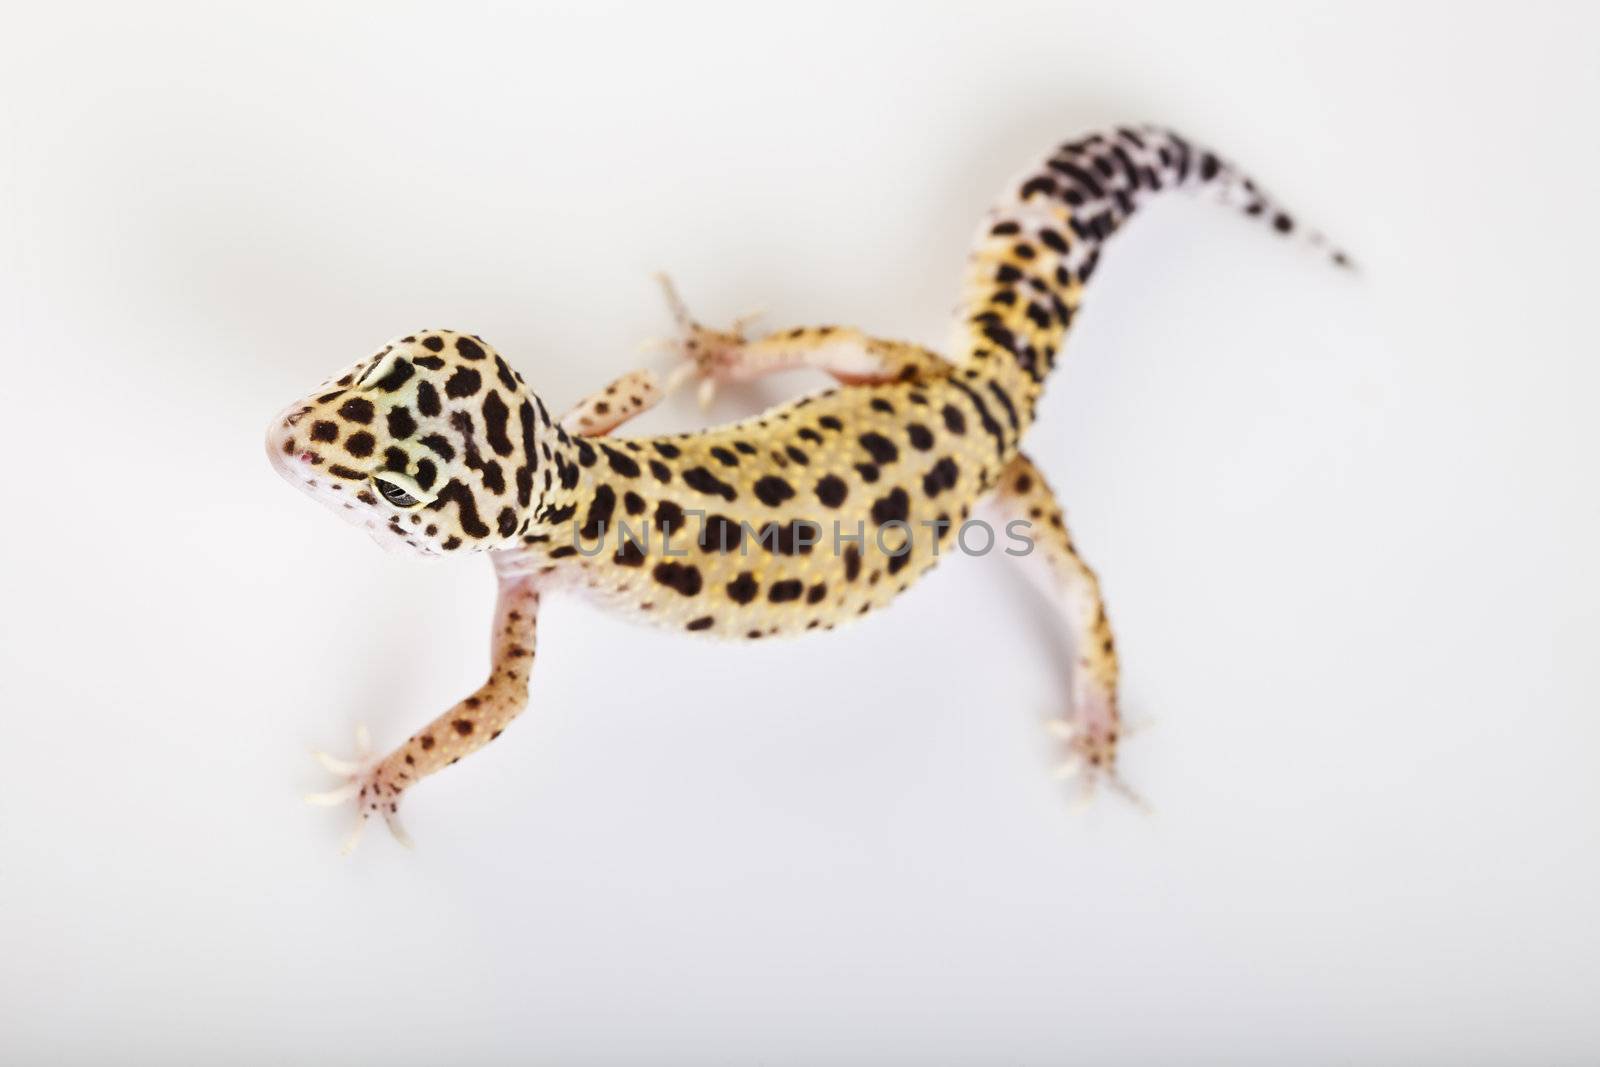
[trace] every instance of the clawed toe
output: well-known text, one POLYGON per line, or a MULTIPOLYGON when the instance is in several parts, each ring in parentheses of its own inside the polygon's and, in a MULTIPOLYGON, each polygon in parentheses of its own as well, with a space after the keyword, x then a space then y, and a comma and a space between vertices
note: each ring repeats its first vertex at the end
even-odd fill
POLYGON ((354 799, 357 807, 357 819, 341 848, 342 854, 348 854, 355 849, 373 812, 381 812, 394 838, 407 848, 415 847, 397 817, 398 790, 392 790, 387 803, 379 800, 381 762, 371 755, 370 735, 364 727, 358 727, 356 739, 357 759, 345 760, 314 749, 312 756, 326 769, 347 779, 344 783, 328 791, 306 794, 303 799, 309 804, 320 806, 339 806, 354 799))
POLYGON ((352 781, 335 789, 324 792, 306 794, 303 799, 309 804, 320 806, 336 806, 354 797, 360 789, 360 782, 352 781))
POLYGON ((1119 736, 1127 736, 1126 728, 1086 727, 1071 717, 1049 721, 1048 728, 1066 747, 1066 755, 1054 768, 1053 775, 1057 780, 1077 782, 1077 791, 1071 805, 1073 811, 1083 811, 1093 799, 1096 789, 1101 785, 1120 796, 1143 813, 1151 814, 1154 809, 1121 777, 1116 768, 1116 746, 1119 736))
POLYGON ((739 356, 746 344, 744 330, 764 313, 758 311, 739 316, 728 331, 712 330, 695 321, 667 274, 657 274, 657 279, 679 332, 677 337, 665 343, 680 360, 665 379, 664 392, 669 394, 698 378, 697 399, 702 409, 708 408, 714 399, 718 384, 733 380, 739 356))

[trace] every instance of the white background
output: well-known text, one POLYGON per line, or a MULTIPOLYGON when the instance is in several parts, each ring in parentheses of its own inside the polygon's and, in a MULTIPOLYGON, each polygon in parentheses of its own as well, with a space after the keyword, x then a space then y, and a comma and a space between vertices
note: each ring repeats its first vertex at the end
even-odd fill
MULTIPOLYGON (((534 1062, 556 1064, 1561 1063, 1600 1058, 1600 853, 1595 366, 1597 15, 1593 6, 1075 5, 478 8, 261 4, 9 9, 0 155, 4 465, 0 814, 0 1059, 10 1063, 534 1062), (347 749, 358 720, 388 746, 478 683, 493 587, 483 559, 428 564, 389 556, 274 476, 260 444, 270 414, 389 337, 431 324, 480 332, 558 409, 639 360, 635 345, 667 326, 648 272, 668 267, 709 322, 764 305, 774 326, 827 321, 942 344, 972 226, 1012 175, 1066 136, 1125 120, 1163 122, 1216 146, 1351 249, 1365 269, 1352 278, 1224 212, 1181 199, 1154 206, 1113 243, 1030 440, 1104 583, 1123 652, 1128 715, 1154 724, 1125 749, 1126 774, 1155 804, 1150 819, 1112 798, 1072 816, 1041 724, 1067 694, 1051 618, 1001 558, 950 562, 875 622, 797 643, 738 647, 635 628, 565 599, 547 605, 530 711, 499 744, 414 791, 405 810, 419 852, 374 832, 351 859, 336 854, 351 815, 301 806, 299 793, 329 785, 305 748, 347 749)), ((730 419, 818 384, 803 375, 724 397, 712 417, 730 419)), ((641 426, 692 429, 704 418, 680 399, 641 426)))

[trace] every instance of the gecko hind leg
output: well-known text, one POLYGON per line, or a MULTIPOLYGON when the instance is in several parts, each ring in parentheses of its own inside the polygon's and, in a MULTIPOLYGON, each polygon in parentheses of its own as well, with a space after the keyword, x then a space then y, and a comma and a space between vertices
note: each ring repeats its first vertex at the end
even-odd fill
POLYGON ((1026 456, 1018 455, 1001 473, 995 493, 986 505, 996 511, 1001 522, 1027 521, 1034 549, 1021 559, 1034 583, 1049 597, 1065 621, 1072 650, 1071 707, 1065 716, 1052 722, 1050 728, 1065 748, 1064 757, 1057 769, 1057 777, 1079 782, 1079 804, 1091 798, 1096 787, 1102 784, 1146 812, 1150 806, 1122 779, 1116 767, 1118 743, 1129 733, 1120 720, 1118 705, 1118 659, 1097 576, 1080 557, 1067 529, 1061 507, 1040 472, 1026 456))

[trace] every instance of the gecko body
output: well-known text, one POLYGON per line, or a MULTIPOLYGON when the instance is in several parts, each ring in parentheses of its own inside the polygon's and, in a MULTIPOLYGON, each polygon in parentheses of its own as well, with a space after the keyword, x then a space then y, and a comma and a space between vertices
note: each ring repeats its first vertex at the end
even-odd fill
POLYGON ((579 592, 637 619, 690 634, 750 642, 829 628, 880 610, 954 549, 964 524, 979 514, 1000 529, 1026 529, 1031 571, 1061 610, 1074 661, 1070 707, 1058 725, 1070 770, 1117 787, 1116 649, 1096 580, 1067 532, 1061 507, 1020 445, 1107 239, 1150 197, 1170 189, 1206 190, 1282 233, 1307 235, 1253 183, 1217 156, 1166 130, 1123 127, 1064 144, 1010 187, 979 228, 949 356, 838 326, 801 327, 754 338, 699 326, 667 285, 681 361, 668 386, 697 378, 705 389, 803 365, 831 373, 840 384, 741 422, 694 433, 633 437, 610 433, 668 391, 648 371, 629 374, 555 418, 516 370, 480 336, 445 330, 418 330, 338 373, 271 421, 267 445, 274 466, 284 477, 393 548, 433 557, 487 552, 500 579, 488 677, 479 688, 383 757, 322 761, 348 780, 320 801, 356 800, 360 826, 377 814, 403 837, 396 818, 401 797, 416 782, 496 738, 527 703, 540 597, 555 590, 579 592))

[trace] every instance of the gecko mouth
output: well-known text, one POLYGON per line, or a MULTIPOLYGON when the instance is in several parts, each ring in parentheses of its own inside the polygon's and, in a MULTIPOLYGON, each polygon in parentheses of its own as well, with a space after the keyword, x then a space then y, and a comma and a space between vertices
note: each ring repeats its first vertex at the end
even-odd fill
MULTIPOLYGON (((319 451, 307 447, 295 432, 295 426, 310 409, 293 405, 270 423, 264 442, 271 467, 288 482, 353 525, 362 528, 386 551, 407 555, 423 555, 432 559, 444 554, 430 537, 419 531, 410 531, 398 526, 399 518, 384 511, 369 483, 335 476, 329 472, 330 465, 319 451)), ((412 500, 401 487, 393 487, 401 499, 390 498, 399 506, 406 500, 412 500)))

